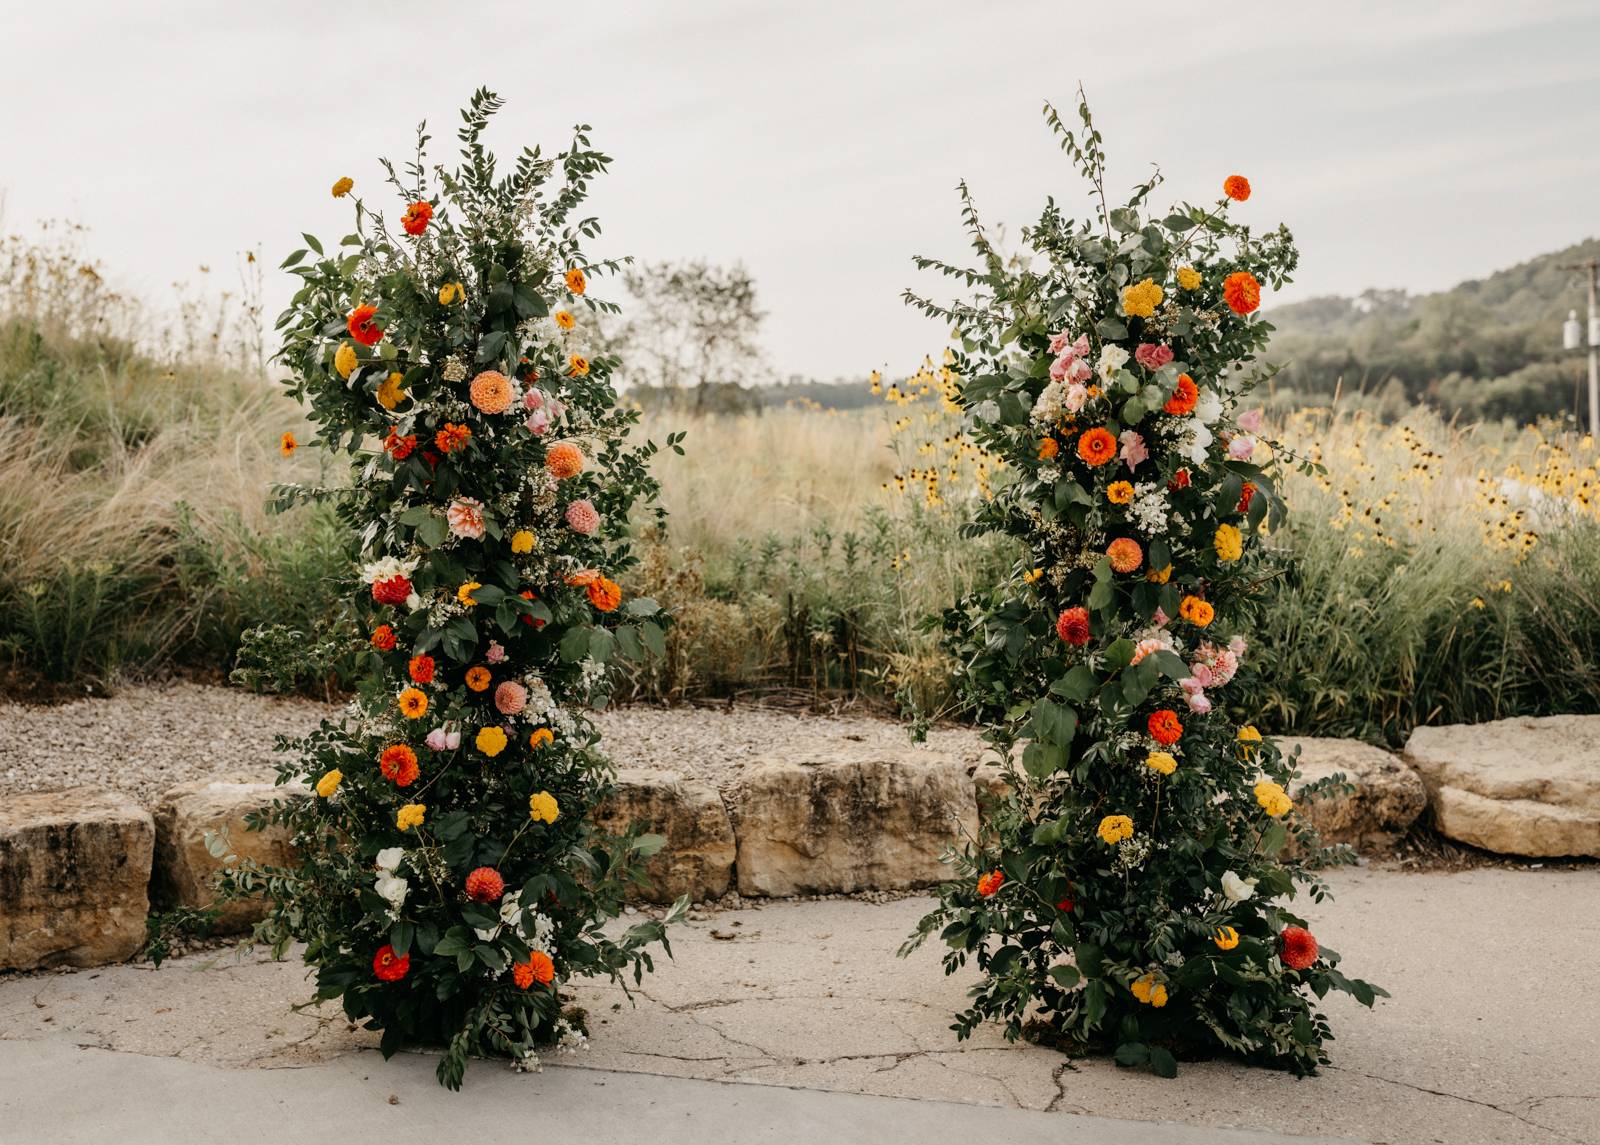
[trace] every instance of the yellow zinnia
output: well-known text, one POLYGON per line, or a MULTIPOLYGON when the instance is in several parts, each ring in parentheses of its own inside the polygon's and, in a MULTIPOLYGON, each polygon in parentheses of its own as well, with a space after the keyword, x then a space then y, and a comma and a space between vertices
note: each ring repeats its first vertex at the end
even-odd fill
POLYGON ((330 798, 338 789, 343 780, 342 772, 338 769, 333 769, 323 775, 318 781, 315 788, 318 796, 322 798, 330 798))
POLYGON ((1177 765, 1176 758, 1166 751, 1152 751, 1146 757, 1145 764, 1153 770, 1163 775, 1170 775, 1175 772, 1177 765))
POLYGON ((547 791, 540 791, 530 796, 529 801, 530 818, 535 821, 541 821, 547 824, 552 823, 556 820, 559 814, 559 807, 557 799, 547 791))
POLYGON ((1114 504, 1123 505, 1130 503, 1134 495, 1134 489, 1131 483, 1124 481, 1115 481, 1106 489, 1107 500, 1114 504))
POLYGON ((347 380, 357 367, 358 363, 357 355, 353 347, 348 343, 341 343, 334 356, 333 362, 334 368, 341 378, 347 380))
POLYGON ((1239 944, 1239 936, 1237 930, 1230 926, 1224 926, 1217 930, 1213 940, 1218 948, 1225 951, 1235 949, 1239 944))
POLYGON ((447 306, 464 298, 464 285, 459 282, 449 282, 440 287, 437 298, 440 304, 447 306))
POLYGON ((1126 815, 1107 815, 1101 821, 1097 830, 1099 837, 1108 844, 1113 845, 1127 838, 1131 838, 1134 833, 1134 826, 1130 817, 1126 815))
POLYGON ((1160 570, 1151 569, 1146 575, 1146 579, 1150 582, 1158 584, 1166 584, 1170 579, 1172 572, 1172 567, 1170 563, 1160 570))
POLYGON ((531 531, 524 529, 515 532, 512 536, 510 546, 513 552, 519 554, 527 554, 533 550, 535 543, 535 536, 531 531))
POLYGON ((475 739, 475 743, 478 750, 487 756, 492 757, 497 755, 507 747, 507 738, 503 729, 497 726, 489 726, 479 730, 475 739))
POLYGON ((530 737, 530 747, 536 750, 553 742, 553 732, 547 727, 540 727, 534 731, 530 737))
POLYGON ((353 188, 354 184, 352 178, 348 177, 340 177, 332 186, 331 192, 333 197, 338 198, 345 197, 353 188))
POLYGON ((425 694, 417 688, 407 687, 398 695, 398 704, 401 712, 407 719, 416 719, 422 717, 428 709, 428 700, 425 694))
POLYGON ((1159 982, 1153 974, 1147 973, 1134 981, 1130 986, 1130 990, 1138 1001, 1159 1008, 1167 1004, 1168 996, 1165 985, 1159 982))
POLYGON ((426 805, 417 803, 403 805, 399 810, 396 817, 396 825, 399 830, 404 831, 421 825, 424 821, 426 809, 426 805))

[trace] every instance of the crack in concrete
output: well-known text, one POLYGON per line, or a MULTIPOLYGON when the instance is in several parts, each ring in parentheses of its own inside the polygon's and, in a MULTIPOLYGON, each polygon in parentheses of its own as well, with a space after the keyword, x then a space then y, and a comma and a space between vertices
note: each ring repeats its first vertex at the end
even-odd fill
MULTIPOLYGON (((1332 1071, 1348 1073, 1429 1095, 1442 1097, 1485 1108, 1579 1145, 1593 1145, 1592 1141, 1571 1136, 1555 1128, 1522 1115, 1513 1109, 1491 1102, 1356 1070, 1329 1065, 1322 1068, 1332 1071)), ((1521 1105, 1530 1100, 1538 1101, 1550 1100, 1554 1098, 1525 1099, 1514 1104, 1521 1105)))

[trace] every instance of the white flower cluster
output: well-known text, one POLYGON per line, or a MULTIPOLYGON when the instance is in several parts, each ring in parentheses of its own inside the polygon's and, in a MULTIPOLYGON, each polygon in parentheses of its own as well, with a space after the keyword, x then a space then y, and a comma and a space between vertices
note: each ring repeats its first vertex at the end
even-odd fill
POLYGON ((1139 530, 1149 536, 1163 535, 1168 531, 1170 520, 1170 508, 1165 487, 1159 482, 1148 482, 1135 485, 1135 496, 1130 508, 1130 517, 1139 530))

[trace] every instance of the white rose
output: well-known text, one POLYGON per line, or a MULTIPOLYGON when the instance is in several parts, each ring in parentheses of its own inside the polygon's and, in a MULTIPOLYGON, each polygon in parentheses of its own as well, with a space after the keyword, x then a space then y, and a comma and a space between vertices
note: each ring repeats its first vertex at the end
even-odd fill
POLYGON ((407 880, 389 873, 379 874, 375 884, 376 892, 390 904, 392 910, 398 911, 403 904, 408 894, 409 885, 407 880))
POLYGON ((1234 871, 1230 870, 1224 873, 1221 878, 1221 888, 1224 895, 1231 903, 1239 903, 1253 896, 1258 879, 1242 879, 1234 871))
POLYGON ((423 607, 423 603, 422 599, 416 592, 409 594, 405 602, 407 609, 412 612, 416 612, 423 607))
POLYGON ((1131 358, 1126 350, 1119 346, 1113 344, 1104 346, 1098 361, 1098 373, 1103 383, 1110 384, 1113 375, 1122 369, 1131 358))
POLYGON ((1192 427, 1190 441, 1188 445, 1183 449, 1183 453, 1192 464, 1203 465, 1208 459, 1208 451, 1214 439, 1212 432, 1205 425, 1197 424, 1192 427))
POLYGON ((1221 417, 1223 413, 1223 405, 1221 399, 1214 393, 1208 390, 1201 390, 1194 412, 1194 416, 1202 425, 1210 425, 1216 423, 1221 417))
POLYGON ((376 858, 376 865, 381 870, 392 872, 396 870, 404 858, 405 852, 402 847, 391 847, 379 851, 376 858))

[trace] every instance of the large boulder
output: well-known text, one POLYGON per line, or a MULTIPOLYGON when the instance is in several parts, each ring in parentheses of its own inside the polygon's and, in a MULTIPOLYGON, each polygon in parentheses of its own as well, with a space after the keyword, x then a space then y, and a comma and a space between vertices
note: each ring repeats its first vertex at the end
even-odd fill
POLYGON ((594 813, 595 822, 604 829, 618 833, 634 822, 667 839, 663 849, 647 861, 646 871, 652 883, 644 897, 656 902, 670 902, 685 894, 697 901, 719 897, 729 891, 736 851, 732 827, 718 792, 706 783, 687 780, 677 773, 644 769, 619 769, 613 793, 594 813))
POLYGON ((977 831, 977 811, 973 780, 962 760, 915 751, 830 752, 754 762, 725 793, 738 843, 736 873, 741 894, 774 896, 905 888, 936 883, 949 874, 940 857, 950 844, 977 831))
MULTIPOLYGON (((228 859, 251 860, 263 866, 285 866, 296 862, 288 828, 277 823, 260 832, 248 830, 245 817, 283 798, 306 798, 310 793, 299 785, 279 786, 265 782, 217 778, 180 784, 164 793, 155 810, 156 847, 152 891, 158 907, 180 906, 204 909, 216 905, 215 875, 228 859), (224 834, 227 846, 221 857, 212 854, 206 843, 207 834, 224 834)), ((264 916, 267 904, 261 898, 236 899, 221 905, 213 930, 217 933, 242 932, 264 916)))
POLYGON ((1446 837, 1497 853, 1531 856, 1600 856, 1600 716, 1557 716, 1538 718, 1515 718, 1480 724, 1414 728, 1404 755, 1423 777, 1431 796, 1436 827, 1446 837))
POLYGON ((1277 743, 1286 756, 1299 747, 1299 778, 1290 787, 1301 813, 1312 822, 1325 842, 1350 844, 1365 850, 1389 849, 1401 840, 1426 807, 1428 794, 1419 775, 1396 755, 1358 740, 1314 737, 1279 737, 1277 743), (1306 785, 1342 773, 1352 789, 1304 796, 1306 785))
POLYGON ((138 951, 144 942, 154 833, 151 816, 129 797, 95 788, 80 788, 59 792, 16 795, 0 801, 0 969, 25 969, 61 965, 86 967, 124 960, 138 951))

